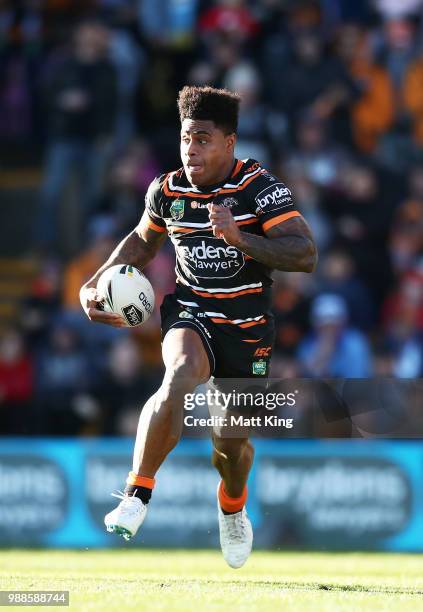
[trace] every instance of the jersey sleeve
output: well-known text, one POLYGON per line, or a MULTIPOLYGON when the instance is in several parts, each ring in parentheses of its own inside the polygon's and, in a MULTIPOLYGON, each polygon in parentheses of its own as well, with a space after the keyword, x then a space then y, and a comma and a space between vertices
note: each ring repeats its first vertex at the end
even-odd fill
POLYGON ((164 176, 161 176, 154 179, 150 184, 145 197, 145 207, 148 217, 148 228, 161 233, 166 231, 166 225, 161 213, 160 201, 162 185, 164 176))
POLYGON ((267 171, 263 171, 259 179, 254 182, 254 194, 253 192, 255 212, 261 223, 263 230, 267 230, 276 225, 296 216, 301 216, 294 203, 290 189, 276 177, 267 171))

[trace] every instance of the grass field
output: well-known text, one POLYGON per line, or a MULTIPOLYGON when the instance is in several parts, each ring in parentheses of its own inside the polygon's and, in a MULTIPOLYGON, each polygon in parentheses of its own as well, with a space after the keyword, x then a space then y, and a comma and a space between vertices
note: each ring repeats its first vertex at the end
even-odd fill
POLYGON ((314 553, 254 552, 245 566, 239 570, 232 570, 225 565, 219 551, 156 551, 135 549, 108 551, 0 551, 0 587, 4 590, 37 590, 50 589, 70 591, 70 609, 75 610, 101 610, 105 611, 150 610, 200 612, 204 610, 293 611, 329 611, 333 612, 373 610, 406 611, 423 610, 423 561, 420 555, 349 553, 314 553))

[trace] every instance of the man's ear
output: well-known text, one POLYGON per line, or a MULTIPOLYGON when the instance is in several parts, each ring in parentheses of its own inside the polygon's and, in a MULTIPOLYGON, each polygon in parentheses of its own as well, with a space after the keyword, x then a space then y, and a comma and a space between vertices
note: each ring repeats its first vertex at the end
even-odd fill
POLYGON ((237 138, 235 133, 229 134, 231 135, 226 136, 226 144, 228 152, 233 150, 235 147, 235 143, 236 145, 237 138))

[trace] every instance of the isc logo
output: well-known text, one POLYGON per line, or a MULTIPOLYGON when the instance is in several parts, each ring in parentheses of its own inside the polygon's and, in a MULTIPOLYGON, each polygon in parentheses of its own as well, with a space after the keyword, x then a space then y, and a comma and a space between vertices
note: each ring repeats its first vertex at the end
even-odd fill
POLYGON ((268 347, 263 347, 256 349, 255 354, 254 352, 254 357, 268 357, 270 354, 272 347, 270 346, 268 347))

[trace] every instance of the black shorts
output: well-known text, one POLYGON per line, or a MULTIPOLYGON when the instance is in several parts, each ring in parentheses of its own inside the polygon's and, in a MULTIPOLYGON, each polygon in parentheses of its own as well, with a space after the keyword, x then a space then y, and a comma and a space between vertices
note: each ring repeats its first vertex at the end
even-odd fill
POLYGON ((196 330, 202 341, 209 359, 211 376, 215 378, 267 378, 269 373, 269 366, 275 338, 275 330, 273 316, 266 316, 266 323, 258 326, 251 327, 246 330, 230 324, 216 324, 198 308, 183 306, 177 300, 175 294, 170 294, 165 296, 160 309, 162 325, 162 341, 170 329, 177 328, 188 328, 196 330))

